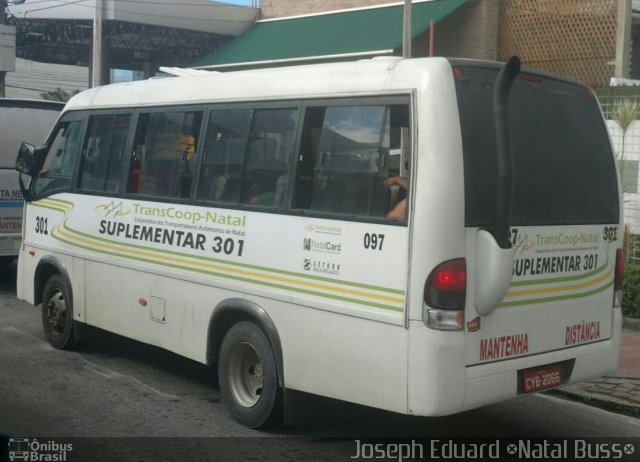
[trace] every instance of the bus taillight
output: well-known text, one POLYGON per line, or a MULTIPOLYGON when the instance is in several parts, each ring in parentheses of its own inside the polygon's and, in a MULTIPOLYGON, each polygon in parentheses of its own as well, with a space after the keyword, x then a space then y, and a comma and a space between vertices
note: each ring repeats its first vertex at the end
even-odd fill
POLYGON ((624 274, 624 257, 622 249, 617 249, 616 254, 615 274, 614 279, 614 292, 613 307, 620 307, 622 302, 622 290, 624 274))
POLYGON ((453 72, 454 78, 458 79, 462 79, 464 78, 464 74, 463 70, 459 67, 455 66, 454 68, 453 66, 453 72))
POLYGON ((464 318, 464 310, 466 295, 466 263, 464 259, 456 259, 443 262, 431 271, 424 286, 423 321, 430 328, 441 330, 457 330, 462 329, 464 318))

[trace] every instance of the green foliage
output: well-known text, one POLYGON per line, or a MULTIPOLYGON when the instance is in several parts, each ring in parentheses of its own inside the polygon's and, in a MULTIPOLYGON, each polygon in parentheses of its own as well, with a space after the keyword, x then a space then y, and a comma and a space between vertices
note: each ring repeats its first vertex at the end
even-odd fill
POLYGON ((616 100, 613 111, 613 119, 625 134, 631 124, 639 118, 639 106, 635 99, 627 98, 616 100))
POLYGON ((40 95, 46 100, 53 101, 66 102, 73 96, 79 93, 80 90, 67 91, 62 89, 59 87, 54 90, 43 93, 40 95))
POLYGON ((622 311, 625 316, 636 318, 640 318, 640 265, 635 264, 633 265, 630 264, 626 266, 625 270, 623 286, 622 311))

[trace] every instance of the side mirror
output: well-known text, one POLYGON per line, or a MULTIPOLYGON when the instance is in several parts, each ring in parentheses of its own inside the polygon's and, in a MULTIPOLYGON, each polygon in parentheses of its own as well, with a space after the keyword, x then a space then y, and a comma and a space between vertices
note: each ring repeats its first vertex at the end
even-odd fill
POLYGON ((22 142, 18 152, 15 168, 18 172, 34 177, 38 175, 44 163, 48 151, 48 147, 44 145, 37 148, 30 144, 25 142, 22 142))
POLYGON ((16 161, 15 168, 18 172, 31 176, 37 173, 36 167, 35 152, 35 147, 32 145, 22 141, 18 152, 18 156, 16 161))

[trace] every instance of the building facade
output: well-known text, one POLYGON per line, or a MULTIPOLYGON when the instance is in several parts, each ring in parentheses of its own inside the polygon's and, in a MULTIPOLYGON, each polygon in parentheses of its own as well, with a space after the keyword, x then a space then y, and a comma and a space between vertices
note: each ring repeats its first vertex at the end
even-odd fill
MULTIPOLYGON (((435 55, 504 61, 514 55, 519 56, 524 65, 561 75, 586 83, 597 88, 608 86, 611 77, 630 77, 636 72, 640 77, 640 52, 637 59, 631 60, 631 37, 640 36, 633 27, 625 32, 625 20, 631 21, 631 0, 469 0, 467 4, 435 25, 435 55), (617 60, 620 69, 616 71, 617 60)), ((261 19, 283 18, 378 6, 390 3, 384 0, 263 0, 261 19)), ((414 56, 425 56, 429 47, 429 32, 414 38, 414 56)))

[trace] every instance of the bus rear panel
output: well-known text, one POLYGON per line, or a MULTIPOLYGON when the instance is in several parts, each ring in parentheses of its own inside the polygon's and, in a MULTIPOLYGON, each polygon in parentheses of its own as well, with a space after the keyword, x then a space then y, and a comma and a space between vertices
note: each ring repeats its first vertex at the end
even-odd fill
MULTIPOLYGON (((416 337, 418 345, 438 352, 430 355, 431 368, 417 366, 423 378, 441 399, 428 399, 410 391, 410 409, 419 414, 447 414, 605 374, 617 366, 621 318, 619 305, 622 270, 622 228, 619 185, 614 156, 604 120, 594 93, 585 86, 548 75, 523 71, 515 79, 509 97, 508 112, 513 163, 513 206, 511 222, 511 245, 514 253, 511 277, 504 299, 487 315, 476 305, 486 271, 478 254, 482 231, 494 232, 498 176, 495 118, 492 113, 493 88, 500 68, 496 65, 453 60, 452 66, 460 123, 464 169, 464 251, 451 261, 463 261, 466 267, 463 306, 459 306, 459 331, 453 332, 427 331, 416 337), (447 381, 426 376, 436 363, 447 381), (451 363, 466 365, 451 375, 451 363)), ((429 299, 425 299, 425 317, 429 316, 429 299)))

